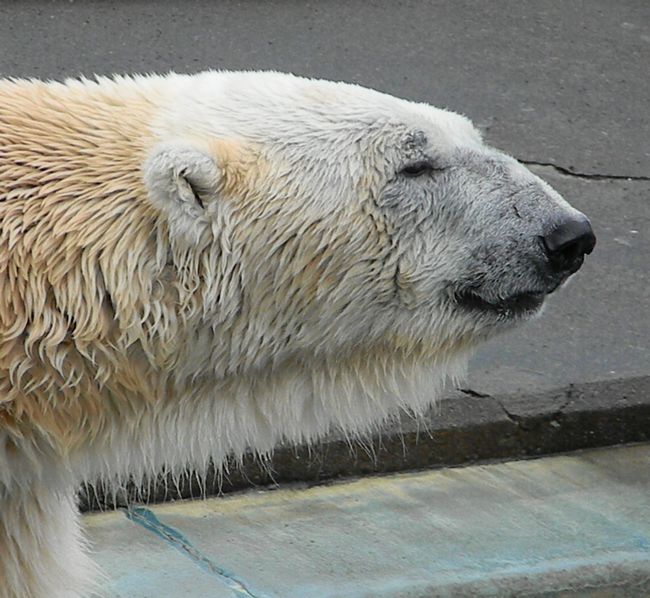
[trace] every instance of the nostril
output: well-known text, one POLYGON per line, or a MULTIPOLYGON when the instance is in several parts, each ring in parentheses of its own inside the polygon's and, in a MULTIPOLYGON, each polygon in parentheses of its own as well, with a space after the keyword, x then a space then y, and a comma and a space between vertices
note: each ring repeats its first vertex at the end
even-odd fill
POLYGON ((596 242, 596 238, 589 222, 586 218, 582 217, 565 221, 556 226, 551 232, 542 237, 542 242, 547 255, 552 266, 556 271, 576 271, 582 263, 584 255, 592 252, 596 242))

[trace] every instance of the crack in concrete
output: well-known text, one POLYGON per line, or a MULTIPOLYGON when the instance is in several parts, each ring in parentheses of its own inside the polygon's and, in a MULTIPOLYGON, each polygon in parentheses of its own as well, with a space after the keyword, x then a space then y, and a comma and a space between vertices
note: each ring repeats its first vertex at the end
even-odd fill
POLYGON ((470 388, 458 388, 457 390, 462 393, 468 396, 470 396, 476 398, 492 398, 491 395, 479 392, 470 388))
POLYGON ((492 397, 510 421, 519 427, 523 428, 522 423, 523 417, 510 412, 500 400, 495 397, 492 397))
POLYGON ((566 399, 562 405, 556 410, 555 415, 562 416, 564 411, 567 407, 572 401, 574 397, 574 385, 570 384, 566 391, 565 390, 566 399))
POLYGON ((537 414, 532 417, 528 417, 524 415, 519 415, 509 411, 502 401, 498 398, 489 394, 477 391, 471 388, 458 388, 457 390, 462 393, 473 398, 488 398, 493 400, 500 408, 509 420, 523 430, 528 430, 527 421, 537 417, 548 418, 552 425, 559 425, 561 419, 564 415, 564 411, 572 401, 574 397, 574 385, 570 384, 568 388, 564 391, 565 396, 565 400, 558 408, 551 412, 541 413, 537 414))
POLYGON ((462 393, 468 396, 475 398, 488 398, 494 400, 501 409, 509 420, 518 426, 520 426, 523 418, 508 411, 507 409, 499 399, 489 394, 480 392, 470 388, 458 388, 457 390, 462 393))
MULTIPOLYGON (((544 418, 548 418, 551 425, 555 425, 557 428, 561 424, 561 420, 564 415, 564 411, 572 401, 574 397, 574 392, 573 385, 570 385, 568 389, 565 392, 566 399, 558 408, 551 412, 536 414, 544 418)), ((498 404, 508 419, 519 427, 524 430, 528 429, 526 425, 526 420, 531 418, 510 412, 505 406, 502 401, 495 397, 490 397, 498 404)), ((483 395, 487 397, 488 395, 483 395)))
POLYGON ((577 172, 551 162, 546 162, 530 160, 518 159, 520 163, 530 166, 536 166, 549 167, 554 169, 560 173, 572 177, 590 180, 615 180, 638 181, 650 181, 650 176, 641 176, 619 175, 612 174, 586 173, 577 172))
POLYGON ((188 539, 175 529, 162 523, 151 510, 143 507, 129 507, 123 510, 127 518, 155 535, 190 559, 203 571, 215 577, 232 591, 233 595, 239 598, 261 598, 259 594, 255 594, 238 578, 233 574, 218 566, 210 559, 193 546, 188 539))

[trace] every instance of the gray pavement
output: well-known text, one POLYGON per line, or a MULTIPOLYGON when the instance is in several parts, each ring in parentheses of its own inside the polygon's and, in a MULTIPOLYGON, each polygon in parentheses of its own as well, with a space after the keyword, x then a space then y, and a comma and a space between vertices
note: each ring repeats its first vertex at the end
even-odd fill
POLYGON ((273 492, 252 492, 199 502, 183 502, 84 517, 96 558, 110 578, 104 588, 107 598, 199 598, 339 598, 546 597, 639 598, 650 595, 650 444, 524 461, 372 478, 310 489, 296 487, 273 492))
POLYGON ((413 0, 382 2, 315 1, 221 2, 107 2, 34 1, 0 2, 0 75, 52 78, 98 73, 196 71, 208 68, 235 69, 276 69, 301 74, 356 82, 409 98, 426 101, 465 113, 486 130, 488 141, 522 159, 597 177, 564 176, 553 168, 534 168, 591 217, 600 243, 571 286, 552 301, 539 321, 482 349, 474 360, 469 386, 484 393, 525 392, 583 382, 648 374, 650 362, 650 292, 647 261, 650 245, 650 144, 647 139, 650 128, 650 4, 645 0, 598 0, 566 2, 559 0, 422 2, 413 0))

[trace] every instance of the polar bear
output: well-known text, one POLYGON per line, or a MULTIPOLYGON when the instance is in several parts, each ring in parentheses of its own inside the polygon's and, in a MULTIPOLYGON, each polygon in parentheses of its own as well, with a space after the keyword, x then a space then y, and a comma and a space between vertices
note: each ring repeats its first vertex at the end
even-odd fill
POLYGON ((596 241, 587 218, 518 162, 487 145, 466 117, 357 86, 274 73, 205 72, 201 74, 71 80, 61 83, 9 79, 0 83, 0 596, 22 598, 87 596, 94 570, 84 548, 74 497, 79 482, 99 478, 116 483, 162 470, 203 469, 210 459, 269 453, 278 442, 307 443, 336 429, 353 437, 367 433, 402 409, 419 414, 437 397, 446 379, 459 376, 474 345, 539 313, 545 299, 578 269, 596 241))

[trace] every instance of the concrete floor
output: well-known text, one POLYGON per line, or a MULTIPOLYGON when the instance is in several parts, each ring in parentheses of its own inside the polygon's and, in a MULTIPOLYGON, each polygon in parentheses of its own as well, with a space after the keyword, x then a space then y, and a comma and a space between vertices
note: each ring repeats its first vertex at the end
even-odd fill
POLYGON ((96 558, 110 578, 105 588, 109 598, 182 597, 326 598, 468 596, 565 596, 650 597, 650 444, 590 451, 534 460, 370 478, 323 487, 252 492, 204 501, 174 503, 114 513, 92 514, 84 517, 96 558))

